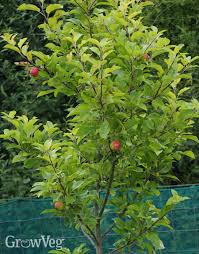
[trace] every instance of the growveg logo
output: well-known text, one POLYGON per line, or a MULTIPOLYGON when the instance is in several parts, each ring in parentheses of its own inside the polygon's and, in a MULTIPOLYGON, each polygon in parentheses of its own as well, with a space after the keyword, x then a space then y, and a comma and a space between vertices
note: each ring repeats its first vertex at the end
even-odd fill
POLYGON ((7 248, 13 248, 11 249, 18 248, 26 248, 24 249, 33 248, 41 248, 39 247, 52 248, 59 249, 63 248, 63 243, 65 239, 59 238, 61 239, 57 239, 51 238, 51 236, 50 235, 44 236, 46 235, 41 235, 41 237, 36 239, 26 239, 14 238, 16 237, 12 235, 8 235, 5 240, 5 244, 7 248))

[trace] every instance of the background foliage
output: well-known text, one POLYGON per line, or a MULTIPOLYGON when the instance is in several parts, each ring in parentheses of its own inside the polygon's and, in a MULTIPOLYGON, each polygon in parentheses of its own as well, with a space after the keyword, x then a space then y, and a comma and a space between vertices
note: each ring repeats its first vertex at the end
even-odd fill
MULTIPOLYGON (((158 27, 159 29, 166 30, 167 37, 171 39, 172 43, 176 44, 183 43, 184 45, 184 50, 189 53, 193 56, 199 55, 199 35, 198 31, 199 23, 199 0, 153 0, 155 6, 150 7, 146 10, 145 21, 146 24, 152 24, 158 27)), ((190 142, 186 145, 195 152, 196 158, 195 160, 191 160, 187 158, 183 158, 182 160, 178 162, 174 165, 174 169, 175 173, 181 181, 181 183, 197 183, 199 178, 199 155, 198 146, 190 142)), ((199 98, 199 69, 197 68, 194 73, 193 78, 192 85, 188 95, 188 97, 193 97, 197 99, 199 98)), ((198 136, 199 128, 199 123, 198 120, 194 128, 194 134, 198 136)))
MULTIPOLYGON (((65 113, 67 106, 67 98, 61 94, 58 99, 52 96, 36 98, 40 88, 28 74, 24 68, 15 65, 14 62, 23 60, 14 53, 2 50, 4 44, 0 41, 1 54, 0 55, 0 99, 1 103, 0 107, 0 111, 8 111, 16 109, 19 114, 28 114, 29 116, 36 115, 44 121, 49 120, 55 122, 64 124, 65 113)), ((7 32, 17 32, 21 37, 26 36, 30 38, 31 48, 36 49, 40 47, 44 44, 43 37, 40 30, 36 28, 40 20, 40 17, 31 13, 32 12, 23 13, 16 11, 21 2, 20 0, 10 0, 8 1, 0 1, 0 34, 7 32)), ((0 142, 0 198, 8 198, 16 196, 24 196, 29 195, 29 191, 36 176, 30 171, 23 171, 20 164, 11 164, 10 160, 13 156, 12 154, 8 154, 0 142)), ((1 120, 0 125, 0 131, 5 128, 1 120)))
MULTIPOLYGON (((32 84, 33 82, 22 68, 14 65, 15 60, 21 60, 20 58, 16 59, 16 54, 4 51, 0 55, 0 98, 1 102, 0 111, 9 111, 15 108, 19 114, 25 113, 31 116, 36 115, 44 121, 47 119, 56 122, 64 124, 64 119, 68 105, 68 99, 61 94, 58 99, 51 96, 41 98, 36 100, 36 95, 39 89, 38 84, 32 84)), ((148 24, 153 24, 161 29, 167 29, 166 35, 171 39, 174 44, 181 42, 185 44, 185 51, 190 52, 192 56, 198 54, 199 50, 198 18, 199 14, 199 0, 154 0, 155 6, 147 8, 144 22, 148 24)), ((29 37, 31 42, 31 48, 40 48, 44 43, 39 30, 35 29, 37 23, 39 23, 38 17, 29 12, 25 12, 21 13, 16 11, 17 7, 22 2, 19 0, 10 0, 8 1, 1 1, 0 6, 0 34, 7 32, 11 32, 15 31, 21 35, 29 37)), ((30 187, 34 181, 36 176, 28 170, 24 174, 19 163, 15 168, 10 162, 10 158, 14 156, 9 156, 0 143, 0 150, 1 154, 0 161, 0 198, 6 198, 16 196, 25 196, 29 194, 30 187)), ((199 174, 199 159, 197 146, 190 142, 189 146, 193 146, 197 158, 194 160, 184 158, 174 166, 175 173, 180 179, 182 183, 193 183, 197 182, 199 174)), ((199 84, 199 72, 197 68, 194 76, 193 85, 189 95, 199 99, 199 94, 198 90, 199 84)), ((195 134, 197 135, 199 127, 195 126, 195 134)), ((0 128, 3 129, 5 127, 0 122, 0 128)), ((45 2, 54 2, 49 0, 45 2)), ((2 48, 1 41, 0 46, 2 48)))

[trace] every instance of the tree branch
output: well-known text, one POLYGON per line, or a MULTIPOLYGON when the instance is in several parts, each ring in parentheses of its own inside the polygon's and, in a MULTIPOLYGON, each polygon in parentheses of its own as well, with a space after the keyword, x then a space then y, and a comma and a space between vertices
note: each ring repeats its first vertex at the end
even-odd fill
POLYGON ((95 249, 96 246, 93 240, 90 236, 90 235, 85 232, 83 228, 83 225, 81 225, 81 228, 82 232, 85 236, 90 242, 93 246, 95 249))
MULTIPOLYGON (((63 191, 63 195, 66 196, 66 190, 64 186, 60 177, 58 176, 57 178, 60 185, 63 191)), ((50 162, 50 164, 54 171, 57 176, 57 171, 55 166, 52 161, 50 154, 47 152, 50 162)))
POLYGON ((113 223, 104 233, 102 236, 102 239, 104 239, 108 233, 112 231, 112 230, 115 225, 115 223, 113 223))
POLYGON ((102 207, 99 213, 99 218, 101 218, 105 209, 106 205, 107 204, 111 189, 114 178, 114 175, 116 163, 116 159, 114 159, 113 162, 110 174, 110 177, 106 193, 102 206, 102 207))
POLYGON ((91 228, 86 224, 83 222, 83 220, 80 215, 77 215, 77 217, 81 225, 83 225, 88 231, 95 241, 97 244, 97 240, 95 235, 91 228))
POLYGON ((73 1, 77 4, 76 5, 80 7, 80 9, 82 9, 84 13, 88 14, 87 13, 87 11, 78 3, 79 2, 75 0, 73 1))

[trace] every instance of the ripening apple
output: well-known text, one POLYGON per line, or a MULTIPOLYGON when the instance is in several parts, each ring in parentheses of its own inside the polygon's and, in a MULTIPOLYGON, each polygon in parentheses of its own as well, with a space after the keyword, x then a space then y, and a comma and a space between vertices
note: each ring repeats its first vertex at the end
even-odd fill
POLYGON ((54 204, 55 209, 61 210, 63 207, 63 202, 59 201, 56 201, 54 204))
POLYGON ((39 75, 39 68, 37 67, 32 67, 29 72, 31 76, 36 77, 39 75))
POLYGON ((110 145, 111 149, 116 152, 120 151, 121 147, 121 142, 118 140, 113 140, 110 145))
POLYGON ((143 58, 144 58, 145 61, 149 61, 151 58, 149 54, 144 54, 143 58))

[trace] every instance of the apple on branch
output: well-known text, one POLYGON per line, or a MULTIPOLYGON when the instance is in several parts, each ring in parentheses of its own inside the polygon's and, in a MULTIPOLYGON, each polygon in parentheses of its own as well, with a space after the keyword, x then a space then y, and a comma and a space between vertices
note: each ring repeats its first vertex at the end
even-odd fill
POLYGON ((60 210, 63 208, 63 202, 61 201, 56 201, 54 204, 55 209, 60 210))
POLYGON ((32 67, 29 71, 30 75, 34 77, 37 77, 39 74, 39 68, 37 67, 32 67))
POLYGON ((151 58, 149 54, 144 54, 143 58, 144 58, 145 61, 149 61, 151 58))
POLYGON ((121 144, 120 140, 113 140, 110 145, 111 149, 116 152, 119 152, 121 149, 121 144))

